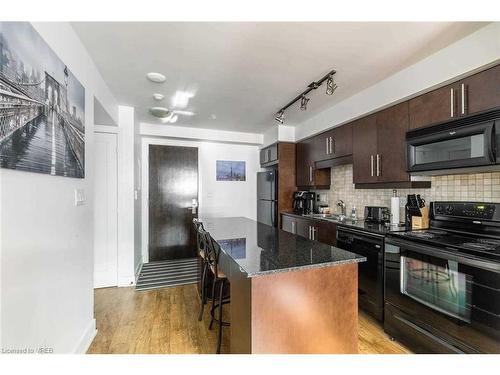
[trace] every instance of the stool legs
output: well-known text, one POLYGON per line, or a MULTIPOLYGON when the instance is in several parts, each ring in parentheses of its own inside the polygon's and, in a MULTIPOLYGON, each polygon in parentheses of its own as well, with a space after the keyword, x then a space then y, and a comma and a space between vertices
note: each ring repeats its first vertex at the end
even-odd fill
POLYGON ((211 320, 209 326, 209 330, 211 330, 213 326, 214 318, 215 303, 216 297, 216 292, 215 294, 216 288, 217 279, 215 276, 213 281, 212 288, 212 297, 211 316, 211 320))
POLYGON ((223 310, 223 292, 225 284, 225 279, 223 279, 220 284, 219 301, 219 314, 218 321, 219 327, 218 336, 217 349, 216 353, 220 355, 221 348, 222 336, 223 322, 222 318, 223 310))
POLYGON ((198 317, 198 321, 201 321, 203 317, 204 309, 206 302, 206 282, 207 270, 208 266, 206 261, 204 261, 202 276, 201 285, 201 307, 200 312, 198 317))

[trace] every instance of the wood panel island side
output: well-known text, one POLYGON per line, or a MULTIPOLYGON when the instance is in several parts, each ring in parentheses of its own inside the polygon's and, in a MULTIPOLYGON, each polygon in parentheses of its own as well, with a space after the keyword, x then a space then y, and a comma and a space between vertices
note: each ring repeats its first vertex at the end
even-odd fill
POLYGON ((301 237, 249 219, 248 218, 201 218, 204 226, 221 248, 220 266, 230 281, 230 319, 231 328, 230 343, 231 353, 288 353, 292 354, 339 353, 357 353, 358 303, 357 299, 358 263, 367 260, 362 256, 301 237))

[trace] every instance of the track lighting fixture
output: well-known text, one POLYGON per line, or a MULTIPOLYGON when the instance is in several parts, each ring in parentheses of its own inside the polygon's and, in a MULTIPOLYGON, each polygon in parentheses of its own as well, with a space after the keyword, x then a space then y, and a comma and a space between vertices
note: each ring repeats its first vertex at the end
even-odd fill
POLYGON ((336 90, 338 86, 334 81, 333 75, 330 75, 327 80, 326 85, 326 94, 329 95, 333 95, 334 91, 336 90))
POLYGON ((281 124, 285 123, 284 122, 284 110, 282 109, 276 114, 275 119, 275 120, 281 124))
POLYGON ((307 96, 302 96, 301 100, 300 109, 300 110, 304 111, 307 110, 307 105, 310 99, 310 98, 305 97, 307 96))
POLYGON ((326 80, 327 82, 326 94, 331 96, 338 87, 335 83, 333 77, 336 72, 337 71, 333 70, 317 81, 315 81, 309 84, 307 89, 287 104, 278 111, 275 116, 275 120, 281 124, 285 123, 284 122, 284 112, 291 106, 295 103, 300 100, 300 109, 303 111, 307 110, 307 105, 310 99, 306 95, 320 87, 326 80))

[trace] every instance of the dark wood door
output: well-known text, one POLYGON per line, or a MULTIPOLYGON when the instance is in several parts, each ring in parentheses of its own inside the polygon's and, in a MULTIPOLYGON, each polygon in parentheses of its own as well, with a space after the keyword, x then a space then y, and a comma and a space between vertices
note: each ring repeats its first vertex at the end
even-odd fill
POLYGON ((333 158, 333 155, 331 151, 332 147, 330 145, 330 137, 333 141, 333 131, 329 130, 314 137, 314 152, 312 156, 315 161, 319 161, 326 160, 333 158))
POLYGON ((149 150, 149 261, 155 261, 196 257, 196 239, 192 223, 192 219, 197 216, 191 209, 193 199, 198 200, 198 148, 170 146, 150 145, 149 150))
POLYGON ((432 91, 414 98, 409 101, 409 123, 410 129, 415 129, 427 126, 454 118, 459 117, 458 109, 457 107, 459 91, 456 84, 452 84, 432 91))
POLYGON ((336 245, 336 224, 334 223, 324 221, 317 221, 313 224, 316 229, 315 234, 315 239, 319 242, 334 246, 336 245))
POLYGON ((465 115, 500 107, 500 64, 485 71, 478 73, 467 78, 460 82, 458 88, 460 92, 459 109, 460 115, 465 115), (462 102, 462 93, 464 97, 462 102))
POLYGON ((353 183, 370 183, 377 182, 377 177, 375 171, 375 160, 377 152, 377 138, 376 115, 371 115, 352 122, 353 130, 353 183))
POLYGON ((312 159, 312 155, 314 148, 314 143, 312 139, 308 139, 300 142, 297 145, 296 151, 297 153, 296 164, 297 168, 296 172, 297 186, 300 187, 306 187, 314 185, 314 163, 312 159))
POLYGON ((408 102, 404 102, 397 105, 378 112, 376 116, 377 130, 377 148, 378 162, 376 159, 376 170, 378 177, 378 182, 400 182, 409 181, 409 176, 406 172, 406 158, 405 135, 409 128, 408 106, 408 102))
POLYGON ((331 134, 332 138, 332 152, 331 157, 335 158, 350 155, 353 153, 353 133, 351 124, 347 124, 333 129, 331 134))

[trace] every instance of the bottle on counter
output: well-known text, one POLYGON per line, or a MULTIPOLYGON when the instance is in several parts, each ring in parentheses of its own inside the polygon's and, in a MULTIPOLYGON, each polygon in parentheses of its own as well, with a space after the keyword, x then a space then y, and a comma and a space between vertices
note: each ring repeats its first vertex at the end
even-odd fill
POLYGON ((357 220, 357 210, 355 206, 353 206, 351 212, 351 219, 353 220, 357 220))
POLYGON ((397 190, 393 190, 393 195, 391 199, 391 225, 397 225, 399 224, 400 212, 399 214, 400 203, 399 198, 397 194, 397 190))

